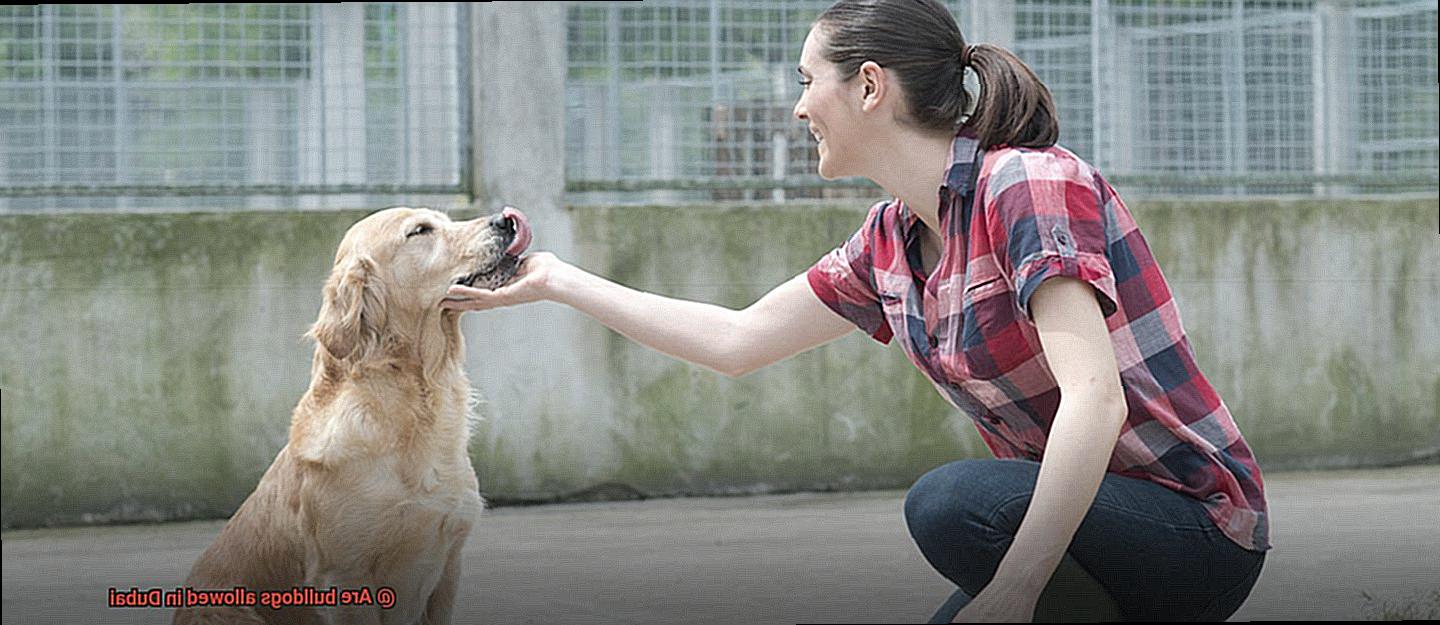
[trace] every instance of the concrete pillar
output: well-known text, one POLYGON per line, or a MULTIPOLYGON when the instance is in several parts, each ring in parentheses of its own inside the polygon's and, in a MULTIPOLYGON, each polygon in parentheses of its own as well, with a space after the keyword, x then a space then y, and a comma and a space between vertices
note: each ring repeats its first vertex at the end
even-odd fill
MULTIPOLYGON (((1314 173, 1318 175, 1354 174, 1357 130, 1355 123, 1357 108, 1355 98, 1355 22, 1353 2, 1349 0, 1321 0, 1315 7, 1313 46, 1314 173)), ((1320 195, 1347 193, 1349 186, 1318 184, 1315 190, 1320 195)))
POLYGON ((492 212, 507 203, 520 208, 534 219, 560 212, 564 189, 564 150, 566 46, 563 5, 547 3, 481 3, 473 6, 471 76, 474 207, 492 212))
MULTIPOLYGON (((612 402, 609 389, 598 388, 605 365, 600 348, 610 332, 595 321, 567 307, 546 302, 464 315, 470 381, 484 398, 472 451, 483 492, 488 496, 524 496, 563 484, 587 483, 612 461, 610 446, 595 442, 609 440, 612 402), (504 464, 505 472, 491 469, 504 464)), ((586 267, 586 259, 579 258, 570 216, 564 208, 565 150, 566 8, 560 3, 479 3, 473 5, 471 75, 474 212, 489 215, 510 204, 526 212, 535 231, 531 251, 547 250, 578 266, 586 267)))

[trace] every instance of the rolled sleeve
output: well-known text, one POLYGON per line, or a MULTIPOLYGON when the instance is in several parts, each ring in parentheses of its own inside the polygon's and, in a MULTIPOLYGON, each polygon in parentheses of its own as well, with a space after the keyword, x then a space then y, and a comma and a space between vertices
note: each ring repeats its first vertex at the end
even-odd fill
POLYGON ((1027 319, 1033 320, 1029 299, 1044 280, 1055 277, 1080 279, 1093 287, 1103 315, 1108 317, 1117 311, 1118 298, 1113 271, 1108 257, 1104 211, 1097 188, 1098 178, 1094 171, 1076 158, 1065 158, 1049 152, 1016 153, 998 169, 1012 169, 996 177, 1014 181, 993 196, 993 208, 988 213, 993 222, 990 228, 1004 238, 1003 253, 996 253, 1002 269, 1013 280, 1018 306, 1027 319))
POLYGON ((1103 256, 1079 255, 1072 257, 1057 255, 1042 255, 1029 260, 1016 271, 1016 290, 1018 305, 1027 318, 1033 321, 1030 300, 1038 286, 1046 279, 1054 277, 1067 277, 1081 280, 1091 285, 1095 291, 1103 316, 1108 317, 1117 311, 1117 297, 1114 280, 1108 264, 1103 256))
POLYGON ((864 224, 841 246, 834 249, 818 260, 807 272, 807 280, 818 299, 837 314, 851 322, 879 343, 888 344, 894 336, 886 317, 883 306, 876 290, 873 271, 872 238, 876 235, 880 217, 886 203, 882 202, 872 207, 864 224))

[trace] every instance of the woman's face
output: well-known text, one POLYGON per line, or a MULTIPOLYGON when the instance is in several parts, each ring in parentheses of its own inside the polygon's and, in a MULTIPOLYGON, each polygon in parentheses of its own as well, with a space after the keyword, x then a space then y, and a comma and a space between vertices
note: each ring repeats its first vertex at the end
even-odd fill
POLYGON ((860 165, 857 161, 861 153, 857 133, 860 111, 861 95, 857 90, 860 80, 841 81, 837 67, 822 57, 828 36, 819 27, 813 27, 804 42, 799 67, 803 92, 793 110, 794 117, 808 123, 810 132, 818 142, 819 163, 818 174, 827 180, 841 177, 859 175, 860 165))

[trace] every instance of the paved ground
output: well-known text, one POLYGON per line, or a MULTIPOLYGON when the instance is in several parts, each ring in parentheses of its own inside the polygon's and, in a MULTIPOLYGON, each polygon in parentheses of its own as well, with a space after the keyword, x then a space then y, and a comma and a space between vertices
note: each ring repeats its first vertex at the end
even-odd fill
MULTIPOLYGON (((901 518, 902 491, 700 499, 506 508, 489 511, 467 546, 458 623, 674 623, 919 622, 948 594, 948 583, 930 569, 910 543, 901 518)), ((1368 619, 1380 617, 1383 603, 1428 605, 1440 586, 1440 466, 1380 470, 1266 475, 1276 547, 1250 600, 1232 620, 1368 619)), ((3 534, 3 623, 168 623, 167 610, 106 608, 108 587, 171 588, 179 585, 192 562, 219 531, 220 522, 22 531, 3 534)))

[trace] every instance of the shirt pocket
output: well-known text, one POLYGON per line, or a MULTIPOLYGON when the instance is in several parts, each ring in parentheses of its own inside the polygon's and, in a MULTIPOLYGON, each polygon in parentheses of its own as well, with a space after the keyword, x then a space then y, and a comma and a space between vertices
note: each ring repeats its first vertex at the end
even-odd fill
POLYGON ((964 368, 963 376, 973 379, 988 380, 1000 377, 1017 365, 1016 357, 1020 356, 1006 338, 1012 333, 1006 331, 1015 319, 1014 297, 1007 281, 1002 276, 996 276, 967 287, 962 295, 965 306, 960 345, 960 363, 964 368))
POLYGON ((975 284, 967 285, 963 292, 963 298, 967 301, 973 301, 984 298, 1005 287, 1006 283, 1001 276, 995 276, 980 281, 975 284))

